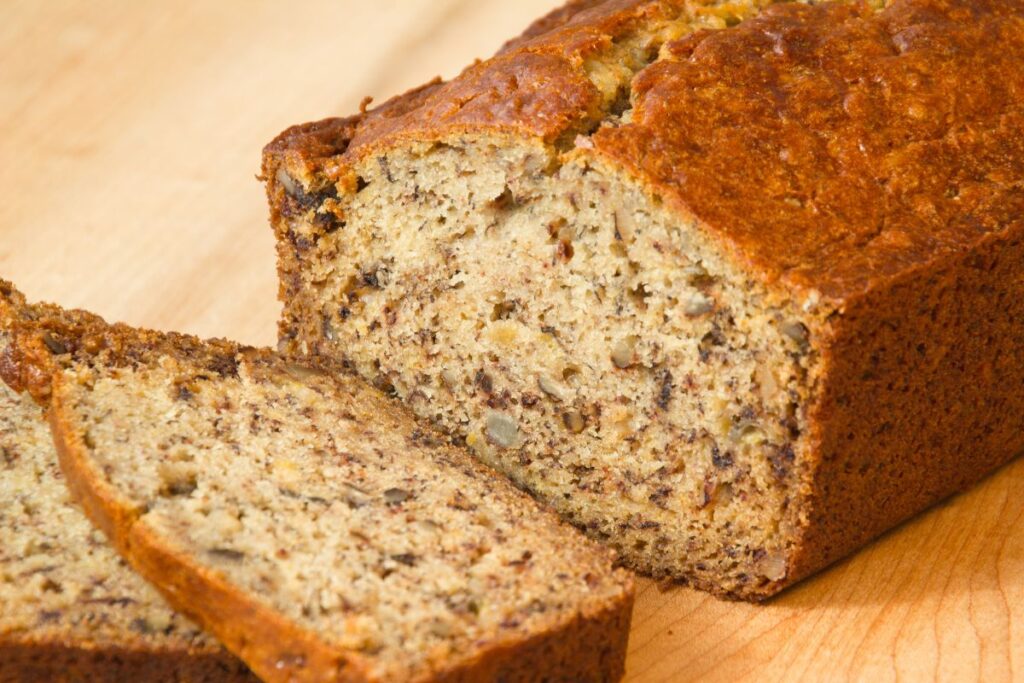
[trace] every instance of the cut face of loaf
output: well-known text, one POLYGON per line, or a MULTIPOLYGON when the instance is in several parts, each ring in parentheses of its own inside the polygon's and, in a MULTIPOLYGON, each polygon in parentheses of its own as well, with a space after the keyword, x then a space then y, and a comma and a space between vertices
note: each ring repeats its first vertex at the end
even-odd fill
POLYGON ((1024 316, 1020 278, 1024 161, 1024 75, 1010 64, 1024 55, 1024 21, 1019 3, 898 0, 884 9, 862 2, 766 8, 733 3, 585 3, 571 6, 448 84, 434 83, 352 118, 309 124, 286 131, 265 151, 264 170, 280 257, 283 348, 340 357, 594 536, 615 546, 631 566, 734 597, 762 598, 832 562, 908 516, 983 476, 1023 448, 1024 316), (1006 88, 983 88, 978 73, 1006 88))
MULTIPOLYGON (((242 664, 190 622, 172 610, 152 587, 132 571, 73 503, 58 466, 57 453, 39 407, 26 395, 19 395, 0 382, 0 540, 0 681, 155 681, 255 681, 242 664)), ((28 306, 4 283, 0 283, 5 301, 0 302, 0 315, 8 318, 13 306, 28 315, 40 312, 28 306)), ((7 332, 0 332, 0 354, 7 353, 7 332)))
POLYGON ((342 354, 366 377, 464 441, 481 460, 504 471, 597 538, 613 541, 636 568, 658 575, 687 575, 698 585, 738 592, 785 579, 787 546, 799 522, 791 505, 800 477, 796 443, 801 432, 811 347, 801 311, 774 305, 697 236, 613 173, 582 160, 565 164, 554 174, 542 172, 550 160, 539 150, 512 148, 502 141, 474 139, 388 155, 391 181, 373 174, 348 209, 357 227, 338 236, 335 255, 309 266, 318 297, 300 315, 319 319, 318 328, 297 327, 307 349, 342 354))
POLYGON ((610 681, 622 675, 633 590, 627 573, 612 568, 612 557, 463 452, 449 446, 370 387, 335 366, 299 365, 268 351, 115 327, 101 327, 72 339, 39 323, 19 335, 21 375, 53 373, 50 417, 69 483, 91 516, 139 572, 157 586, 174 605, 193 616, 267 681, 372 681, 497 680, 610 681))

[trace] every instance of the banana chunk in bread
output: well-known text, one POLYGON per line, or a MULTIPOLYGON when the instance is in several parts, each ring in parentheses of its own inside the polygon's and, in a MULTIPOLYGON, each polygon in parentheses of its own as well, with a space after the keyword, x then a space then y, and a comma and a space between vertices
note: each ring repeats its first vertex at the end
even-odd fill
MULTIPOLYGON (((0 683, 54 683, 151 681, 155 683, 187 682, 256 681, 241 663, 192 623, 171 609, 152 587, 130 569, 73 502, 60 472, 56 450, 40 408, 29 398, 0 383, 0 530, 0 683)), ((36 315, 40 310, 25 306, 23 299, 5 283, 0 283, 0 318, 9 323, 10 315, 36 315)), ((7 352, 9 339, 5 329, 0 330, 0 356, 7 352)))
POLYGON ((597 538, 614 545, 633 568, 732 596, 761 599, 833 562, 894 525, 983 476, 1024 449, 1024 286, 1020 278, 1024 206, 1024 6, 1017 0, 907 0, 827 3, 673 2, 574 2, 449 83, 436 82, 353 117, 296 126, 266 147, 263 168, 278 245, 283 349, 340 357, 597 538))
POLYGON ((51 423, 70 487, 119 551, 178 608, 192 616, 267 681, 381 681, 488 680, 613 681, 622 675, 633 595, 629 574, 613 567, 613 554, 582 536, 462 450, 453 447, 364 382, 335 366, 302 365, 269 351, 103 324, 72 334, 38 319, 18 332, 14 373, 37 395, 49 394, 51 423))

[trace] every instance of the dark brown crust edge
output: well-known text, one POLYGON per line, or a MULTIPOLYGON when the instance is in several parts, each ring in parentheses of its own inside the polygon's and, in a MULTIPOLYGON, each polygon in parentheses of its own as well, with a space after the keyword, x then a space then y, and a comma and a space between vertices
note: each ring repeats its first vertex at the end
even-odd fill
POLYGON ((142 681, 157 683, 210 683, 228 681, 254 681, 253 676, 234 658, 225 653, 195 652, 184 655, 179 651, 153 651, 105 646, 94 649, 85 648, 79 643, 15 643, 0 644, 0 683, 80 683, 84 681, 111 683, 136 683, 142 681))
MULTIPOLYGON (((312 634, 301 630, 276 613, 261 606, 216 575, 190 562, 188 557, 167 547, 139 518, 139 512, 123 504, 114 491, 89 471, 87 448, 67 417, 59 373, 54 378, 49 417, 61 464, 69 488, 89 516, 136 571, 156 586, 170 604, 209 631, 265 681, 371 681, 361 657, 338 652, 312 634)), ((504 644, 450 671, 438 673, 431 681, 530 681, 542 676, 547 681, 615 681, 623 676, 634 594, 631 582, 623 599, 589 613, 580 613, 558 630, 541 633, 525 641, 504 644)))

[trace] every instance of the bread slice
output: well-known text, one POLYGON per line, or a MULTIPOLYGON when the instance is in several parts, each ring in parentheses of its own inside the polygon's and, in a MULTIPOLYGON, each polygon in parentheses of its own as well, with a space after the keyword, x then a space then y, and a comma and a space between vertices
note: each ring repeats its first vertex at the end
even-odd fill
POLYGON ((1024 449, 1024 283, 1018 273, 1024 258, 1024 5, 1018 0, 894 0, 890 2, 783 3, 635 0, 572 3, 449 83, 437 82, 347 119, 330 119, 289 129, 265 149, 263 170, 278 244, 283 348, 339 357, 476 452, 592 535, 615 546, 631 567, 736 597, 764 598, 841 557, 902 520, 975 481, 1024 449))
MULTIPOLYGON (((73 503, 58 466, 57 453, 39 407, 27 395, 20 395, 0 382, 0 540, 0 682, 68 683, 86 681, 220 682, 256 680, 241 663, 192 623, 172 610, 153 588, 132 571, 73 503)), ((24 300, 4 282, 0 287, 0 357, 7 357, 9 339, 6 325, 12 315, 38 315, 42 310, 24 305, 24 300)), ((65 314, 71 322, 78 314, 65 314)))
POLYGON ((612 681, 622 675, 633 593, 630 575, 613 567, 613 555, 581 536, 495 474, 446 442, 340 366, 297 363, 274 353, 224 342, 100 325, 68 337, 62 328, 37 320, 18 331, 17 375, 39 396, 50 380, 50 421, 69 483, 91 517, 139 572, 268 681, 380 681, 489 680, 612 681))

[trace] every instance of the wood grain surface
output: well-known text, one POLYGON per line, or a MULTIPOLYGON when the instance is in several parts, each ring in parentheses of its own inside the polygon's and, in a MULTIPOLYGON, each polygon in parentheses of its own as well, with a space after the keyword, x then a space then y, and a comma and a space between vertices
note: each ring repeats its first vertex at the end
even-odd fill
MULTIPOLYGON (((273 344, 278 311, 273 246, 257 172, 261 147, 286 125, 354 110, 364 95, 384 98, 438 75, 451 76, 476 56, 485 56, 556 2, 547 0, 430 0, 270 2, 255 0, 111 1, 1 0, 0 23, 0 275, 16 282, 31 297, 92 309, 111 319, 263 344, 273 344)), ((1018 460, 973 490, 917 518, 821 575, 760 606, 722 602, 689 590, 641 581, 628 662, 629 681, 949 680, 1005 681, 1024 677, 1024 462, 1018 460)))

